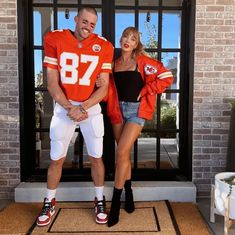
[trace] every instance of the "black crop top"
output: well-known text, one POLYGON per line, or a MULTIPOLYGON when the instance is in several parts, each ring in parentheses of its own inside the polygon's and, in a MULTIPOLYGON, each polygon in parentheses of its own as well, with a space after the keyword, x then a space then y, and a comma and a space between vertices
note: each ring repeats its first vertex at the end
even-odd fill
POLYGON ((119 101, 132 102, 138 102, 137 99, 140 92, 144 85, 144 82, 139 71, 137 69, 137 65, 135 71, 122 71, 114 72, 113 74, 118 94, 119 101))

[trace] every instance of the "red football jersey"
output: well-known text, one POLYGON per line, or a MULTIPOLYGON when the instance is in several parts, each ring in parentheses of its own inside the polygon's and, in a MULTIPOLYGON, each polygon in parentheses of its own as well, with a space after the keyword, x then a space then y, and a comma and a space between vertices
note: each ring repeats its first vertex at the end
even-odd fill
POLYGON ((112 71, 111 65, 113 57, 113 53, 114 49, 111 43, 104 38, 96 34, 92 34, 87 38, 79 42, 70 30, 57 30, 47 33, 44 39, 44 52, 45 56, 43 66, 59 70, 60 76, 60 85, 65 94, 68 99, 76 101, 83 101, 89 98, 93 91, 97 77, 100 73, 104 72, 111 73, 112 71))

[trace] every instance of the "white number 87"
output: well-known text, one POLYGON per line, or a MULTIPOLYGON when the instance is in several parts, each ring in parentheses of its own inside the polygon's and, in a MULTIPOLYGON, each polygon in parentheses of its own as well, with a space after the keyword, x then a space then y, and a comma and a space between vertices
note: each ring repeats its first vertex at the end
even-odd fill
POLYGON ((73 53, 63 52, 60 57, 60 62, 61 70, 60 72, 61 76, 61 80, 63 84, 73 84, 77 83, 78 79, 79 79, 79 85, 89 86, 90 84, 90 78, 96 67, 98 63, 99 57, 97 56, 81 54, 80 57, 80 63, 84 63, 91 62, 88 68, 84 74, 82 78, 79 78, 78 77, 79 57, 77 54, 73 53), (67 60, 71 60, 72 64, 67 64, 67 60), (70 72, 70 76, 66 76, 66 72, 70 72))

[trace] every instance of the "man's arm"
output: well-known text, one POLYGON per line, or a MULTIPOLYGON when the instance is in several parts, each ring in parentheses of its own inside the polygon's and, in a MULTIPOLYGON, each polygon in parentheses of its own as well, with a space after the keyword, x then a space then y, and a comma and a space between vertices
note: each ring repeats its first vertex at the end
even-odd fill
POLYGON ((86 111, 85 113, 77 106, 72 105, 66 97, 59 84, 59 73, 56 69, 48 68, 47 69, 47 87, 48 91, 54 100, 67 110, 68 112, 68 115, 70 119, 76 121, 80 121, 85 119, 89 116, 88 115, 86 111), (72 111, 76 111, 73 115, 69 114, 72 111))
POLYGON ((85 116, 86 112, 87 109, 93 106, 101 101, 106 95, 108 91, 109 77, 109 73, 100 73, 100 77, 103 79, 103 83, 101 85, 98 89, 94 91, 90 97, 79 106, 74 106, 68 111, 68 115, 71 119, 76 121, 80 121, 84 120, 84 119, 89 116, 85 116), (80 115, 81 112, 85 115, 83 116, 80 115))
POLYGON ((50 68, 47 68, 47 87, 48 91, 54 100, 58 103, 63 107, 66 109, 71 106, 71 104, 67 99, 59 84, 59 74, 58 70, 50 68))

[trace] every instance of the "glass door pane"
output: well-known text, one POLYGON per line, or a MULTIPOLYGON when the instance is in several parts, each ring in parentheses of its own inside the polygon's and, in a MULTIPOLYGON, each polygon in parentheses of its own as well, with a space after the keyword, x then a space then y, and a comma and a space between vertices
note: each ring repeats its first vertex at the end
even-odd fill
POLYGON ((145 48, 157 48, 158 46, 158 12, 156 11, 152 11, 142 10, 140 11, 139 12, 139 30, 141 34, 141 38, 143 45, 144 43, 145 48))
POLYGON ((43 43, 43 37, 45 34, 45 33, 54 29, 53 18, 53 9, 49 7, 48 8, 44 7, 34 7, 33 10, 33 32, 34 40, 33 44, 41 46, 43 43))
POLYGON ((180 83, 179 85, 180 77, 180 53, 174 52, 164 52, 160 55, 162 55, 162 59, 161 60, 166 68, 168 68, 172 73, 174 77, 174 80, 172 84, 169 88, 174 89, 180 89, 180 83))
POLYGON ((180 42, 181 44, 181 11, 163 11, 163 17, 162 36, 162 48, 179 48, 181 47, 180 42))
POLYGON ((77 14, 77 8, 58 8, 58 12, 57 15, 58 19, 57 28, 60 29, 69 29, 73 31, 75 30, 75 23, 74 18, 77 14))
POLYGON ((115 0, 115 5, 117 6, 121 6, 119 5, 124 6, 134 6, 135 4, 135 0, 127 0, 129 1, 125 0, 115 0))
POLYGON ((44 80, 43 77, 43 69, 42 64, 43 60, 42 55, 42 50, 34 50, 34 79, 35 87, 43 87, 44 80))
POLYGON ((178 162, 179 160, 179 156, 177 139, 176 138, 172 136, 172 137, 165 138, 161 138, 161 154, 160 169, 171 169, 178 168, 179 166, 178 162))
POLYGON ((82 0, 82 4, 88 5, 89 4, 94 4, 92 5, 96 4, 100 4, 98 5, 102 4, 102 0, 82 0))
POLYGON ((102 16, 102 10, 98 8, 96 8, 98 16, 98 18, 96 26, 94 32, 95 33, 99 35, 102 35, 103 34, 102 29, 102 19, 103 21, 102 16))
POLYGON ((145 169, 147 168, 156 169, 156 140, 155 133, 142 133, 138 139, 138 161, 137 168, 140 169, 145 169))
POLYGON ((183 0, 169 0, 171 1, 167 0, 163 0, 162 2, 163 6, 182 6, 183 0))
POLYGON ((77 4, 78 2, 78 0, 57 0, 57 3, 62 4, 77 4))
MULTIPOLYGON (((58 14, 57 12, 58 18, 58 29, 69 29, 72 31, 76 30, 75 29, 75 23, 74 18, 77 14, 77 8, 58 8, 58 14)), ((97 10, 98 18, 98 19, 94 33, 96 33, 100 35, 102 34, 102 13, 100 9, 96 9, 97 10)))
POLYGON ((49 3, 53 3, 53 0, 33 0, 33 3, 46 4, 44 3, 48 4, 49 3))
POLYGON ((158 6, 159 4, 159 0, 139 0, 139 5, 142 6, 158 6))
POLYGON ((115 46, 116 48, 120 48, 120 44, 119 44, 122 33, 125 28, 131 26, 135 26, 135 16, 134 11, 130 10, 116 10, 115 13, 115 46))

